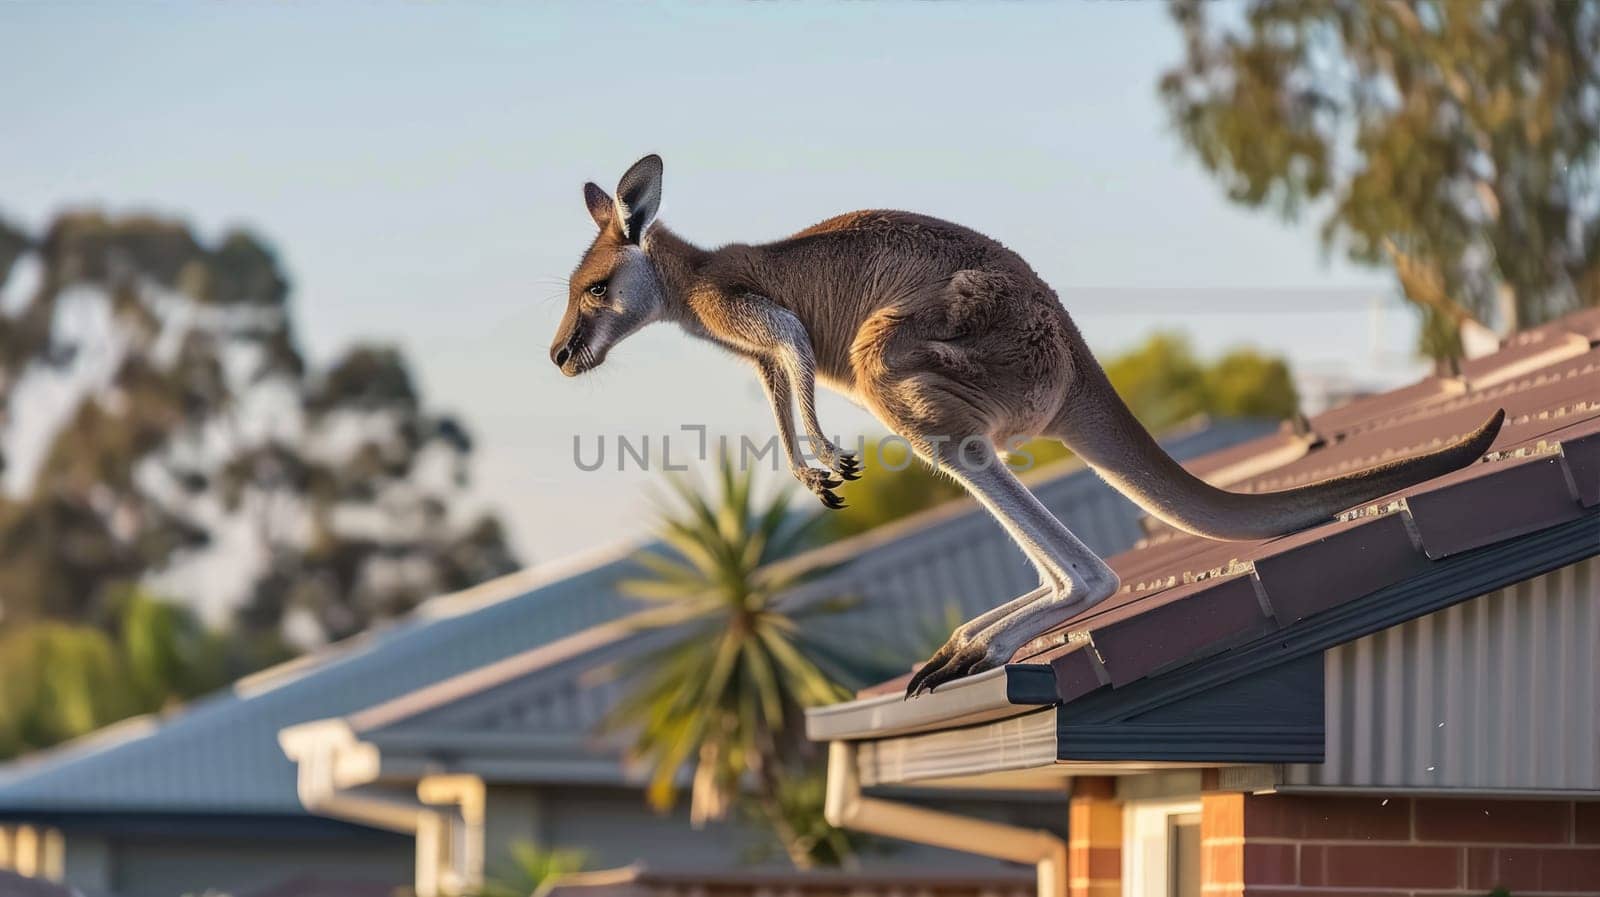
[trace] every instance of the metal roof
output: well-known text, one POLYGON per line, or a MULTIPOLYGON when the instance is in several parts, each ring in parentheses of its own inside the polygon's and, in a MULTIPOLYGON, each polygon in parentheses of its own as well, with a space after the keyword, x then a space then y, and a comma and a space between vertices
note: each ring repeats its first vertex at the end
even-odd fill
MULTIPOLYGON (((531 650, 346 717, 355 733, 383 749, 385 769, 401 774, 440 751, 494 755, 494 770, 507 770, 505 752, 516 753, 519 776, 616 779, 623 774, 612 756, 602 757, 583 741, 621 695, 626 683, 610 673, 620 661, 646 653, 659 634, 641 633, 622 620, 531 650)), ((784 600, 848 596, 857 602, 848 612, 818 620, 815 635, 842 655, 905 658, 923 650, 947 614, 971 616, 989 605, 998 590, 1032 588, 1035 573, 1000 527, 971 501, 955 503, 809 553, 790 562, 825 570, 784 600)), ((1140 532, 1138 510, 1086 469, 1070 463, 1054 472, 1045 469, 1033 487, 1042 501, 1093 545, 1103 549, 1134 543, 1140 532)), ((1238 421, 1208 426, 1170 441, 1167 448, 1179 456, 1191 456, 1267 431, 1273 425, 1258 421, 1238 421)))
MULTIPOLYGON (((1232 489, 1278 490, 1429 450, 1471 431, 1500 407, 1507 412, 1506 424, 1481 462, 1387 497, 1309 530, 1258 542, 1214 542, 1154 525, 1150 539, 1108 561, 1123 579, 1123 591, 1028 645, 1013 658, 1013 668, 1031 676, 1044 666, 1054 675, 1056 700, 1070 708, 1083 698, 1104 702, 1108 695, 1154 677, 1175 675, 1221 653, 1273 655, 1274 644, 1319 651, 1324 630, 1346 641, 1502 586, 1505 575, 1521 580, 1600 553, 1600 308, 1513 336, 1499 352, 1464 364, 1458 375, 1429 378, 1414 386, 1357 401, 1310 420, 1302 433, 1282 431, 1191 464, 1197 472, 1246 471, 1232 489), (1252 456, 1271 460, 1251 471, 1252 456)), ((873 737, 876 702, 869 699, 813 713, 813 732, 820 737, 873 737)), ((869 690, 868 696, 896 696, 904 690, 905 676, 869 690)))
POLYGON ((359 709, 541 644, 563 638, 627 612, 629 604, 612 586, 634 566, 624 558, 611 557, 578 569, 536 569, 498 579, 468 591, 428 602, 407 618, 257 676, 195 703, 165 719, 143 718, 123 723, 60 748, 14 762, 0 771, 0 813, 14 815, 28 811, 131 812, 299 813, 294 767, 278 747, 277 734, 284 726, 359 709))
MULTIPOLYGON (((58 813, 302 813, 295 789, 295 770, 278 745, 278 731, 307 721, 348 715, 450 682, 487 689, 495 675, 510 676, 533 658, 510 702, 475 718, 484 725, 557 736, 585 734, 617 697, 617 688, 552 674, 544 665, 559 657, 569 670, 585 669, 617 655, 593 629, 637 609, 615 589, 619 581, 639 572, 626 550, 597 560, 536 568, 429 602, 404 619, 246 680, 167 717, 135 719, 51 751, 0 767, 0 816, 21 816, 37 810, 58 813)), ((896 650, 919 642, 927 620, 946 603, 971 616, 1001 591, 1030 588, 1032 571, 996 524, 969 502, 956 502, 812 552, 805 563, 852 562, 813 588, 842 589, 869 599, 870 624, 859 618, 832 636, 848 648, 896 650)), ((1136 509, 1085 470, 1071 466, 1040 472, 1037 494, 1096 550, 1111 551, 1131 545, 1141 533, 1136 509)), ((1273 427, 1258 420, 1219 423, 1175 438, 1167 446, 1178 457, 1190 457, 1259 435, 1273 427)), ((470 715, 506 693, 475 703, 465 699, 454 713, 470 715)))

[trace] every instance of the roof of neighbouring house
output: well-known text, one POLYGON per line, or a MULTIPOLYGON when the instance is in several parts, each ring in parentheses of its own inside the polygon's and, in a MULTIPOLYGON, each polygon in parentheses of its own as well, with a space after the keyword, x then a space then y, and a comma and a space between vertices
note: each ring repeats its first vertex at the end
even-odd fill
MULTIPOLYGON (((381 749, 382 776, 407 777, 438 767, 445 756, 452 771, 528 779, 611 783, 627 780, 616 753, 596 744, 591 734, 630 683, 617 673, 671 636, 671 632, 641 632, 628 618, 622 618, 342 717, 354 736, 381 749)), ((891 659, 899 669, 942 637, 952 618, 964 618, 987 608, 997 589, 1026 589, 1036 575, 996 522, 970 502, 957 502, 809 552, 787 563, 822 571, 783 599, 798 602, 844 597, 853 599, 849 612, 812 618, 808 625, 811 644, 826 644, 839 657, 891 659)), ((1098 549, 1131 545, 1139 537, 1138 510, 1089 471, 1070 461, 1057 471, 1042 470, 1034 488, 1042 501, 1098 549)), ((1168 449, 1187 458, 1273 429, 1261 421, 1237 421, 1206 426, 1170 439, 1168 449)))
POLYGON ((0 897, 81 897, 81 892, 60 884, 37 878, 27 877, 0 869, 0 897))
POLYGON ((912 892, 929 897, 1004 897, 1034 893, 1037 880, 1034 871, 1020 868, 960 876, 942 870, 935 872, 860 871, 831 869, 796 871, 774 871, 657 869, 638 864, 622 868, 570 874, 551 881, 542 892, 547 897, 642 897, 689 892, 729 894, 740 893, 782 893, 798 897, 817 895, 892 893, 912 892))
MULTIPOLYGON (((480 683, 520 668, 524 692, 515 700, 514 727, 549 735, 558 760, 616 698, 615 686, 593 684, 559 672, 594 668, 644 644, 615 644, 609 625, 638 608, 615 588, 620 580, 640 573, 628 550, 585 561, 540 567, 428 602, 404 619, 253 677, 167 717, 134 719, 53 750, 0 767, 0 817, 51 814, 303 814, 296 792, 295 769, 278 744, 279 731, 312 720, 339 717, 412 696, 436 695, 439 683, 480 683)), ((846 649, 880 649, 897 638, 914 638, 924 620, 947 604, 961 614, 975 613, 997 588, 1023 588, 1032 572, 998 527, 971 504, 959 501, 812 552, 805 563, 843 564, 821 588, 849 584, 878 614, 873 625, 840 625, 834 637, 846 649)), ((1137 510, 1086 471, 1071 464, 1039 472, 1038 495, 1095 549, 1109 552, 1131 545, 1140 535, 1137 510)), ((1166 444, 1176 456, 1189 457, 1260 435, 1274 426, 1260 421, 1219 422, 1178 435, 1166 444)))
POLYGON ((399 897, 412 892, 409 887, 371 881, 334 879, 308 875, 276 884, 264 890, 250 893, 247 897, 399 897))
POLYGON ((0 815, 18 816, 40 811, 72 813, 223 813, 233 815, 300 813, 293 766, 277 747, 278 730, 306 720, 361 708, 544 643, 554 641, 626 613, 632 606, 612 586, 633 567, 623 555, 616 554, 598 561, 528 570, 426 603, 404 619, 256 675, 165 718, 144 717, 120 723, 69 744, 0 767, 0 815))
POLYGON ((1157 676, 1177 681, 1192 671, 1269 655, 1276 662, 1350 639, 1600 553, 1600 309, 1592 309, 1513 336, 1495 353, 1463 363, 1457 375, 1439 376, 1330 410, 1299 430, 1284 430, 1202 457, 1186 466, 1242 492, 1289 488, 1433 449, 1470 432, 1502 407, 1507 421, 1487 456, 1466 468, 1378 500, 1318 527, 1264 541, 1224 543, 1195 537, 1156 524, 1136 547, 1108 560, 1124 582, 1120 593, 1030 643, 1001 671, 956 681, 914 701, 901 701, 906 676, 865 691, 859 700, 813 711, 808 725, 814 739, 859 739, 967 726, 1008 715, 1004 707, 1098 701, 1157 676))

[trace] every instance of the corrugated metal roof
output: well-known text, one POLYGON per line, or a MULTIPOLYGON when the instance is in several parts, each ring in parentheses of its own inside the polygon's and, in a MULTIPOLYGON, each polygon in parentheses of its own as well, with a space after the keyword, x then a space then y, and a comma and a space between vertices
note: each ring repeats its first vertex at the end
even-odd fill
MULTIPOLYGON (((0 768, 0 815, 32 811, 242 813, 300 813, 294 769, 277 744, 279 730, 309 720, 348 715, 544 646, 555 645, 628 613, 635 605, 617 593, 616 582, 639 572, 624 552, 583 566, 542 567, 430 602, 405 619, 238 684, 165 719, 134 720, 61 748, 0 768)), ((870 597, 871 621, 840 629, 837 638, 851 647, 894 647, 893 638, 914 639, 929 617, 928 608, 948 602, 968 616, 984 608, 998 591, 1031 588, 1032 570, 988 516, 969 504, 942 508, 818 551, 818 558, 854 559, 830 584, 870 597)), ((1041 499, 1099 551, 1129 546, 1140 534, 1137 510, 1082 469, 1035 484, 1041 499)), ((585 731, 612 704, 617 687, 537 676, 499 720, 544 733, 585 731)), ((1267 432, 1270 423, 1226 422, 1179 437, 1168 446, 1178 457, 1190 457, 1267 432)), ((587 664, 613 655, 583 653, 587 664)))
POLYGON ((350 712, 619 616, 630 607, 612 586, 633 567, 627 560, 607 559, 578 572, 515 574, 455 596, 435 600, 401 622, 374 631, 200 701, 165 720, 140 720, 7 766, 0 778, 0 813, 47 809, 56 811, 278 813, 299 811, 294 768, 277 745, 278 730, 307 720, 350 712))
MULTIPOLYGON (((857 657, 910 658, 944 636, 945 612, 964 619, 990 607, 998 594, 1015 594, 1036 587, 1036 574, 1001 528, 972 502, 961 502, 811 553, 796 563, 823 566, 827 571, 787 598, 794 600, 848 596, 857 602, 849 612, 818 620, 813 632, 841 655, 857 657)), ((610 640, 602 639, 576 653, 555 645, 507 659, 496 669, 482 669, 349 718, 357 732, 414 735, 430 732, 517 732, 546 736, 554 732, 585 732, 602 719, 626 686, 614 677, 590 675, 649 649, 649 637, 619 624, 610 640)), ((1046 475, 1033 485, 1037 496, 1090 545, 1105 551, 1132 544, 1141 534, 1138 509, 1088 471, 1071 465, 1063 475, 1046 475)), ((1237 421, 1210 426, 1169 441, 1169 451, 1187 458, 1271 430, 1264 422, 1237 421)))
POLYGON ((1286 766, 1283 784, 1305 786, 1600 791, 1600 635, 1600 560, 1591 559, 1477 598, 1328 650, 1324 655, 1328 729, 1324 764, 1286 766))

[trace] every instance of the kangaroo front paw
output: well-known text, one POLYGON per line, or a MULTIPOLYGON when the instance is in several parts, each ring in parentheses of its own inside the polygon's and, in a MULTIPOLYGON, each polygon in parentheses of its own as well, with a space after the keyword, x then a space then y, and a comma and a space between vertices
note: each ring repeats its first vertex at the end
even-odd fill
POLYGON ((847 507, 845 503, 833 490, 842 485, 842 481, 833 477, 832 471, 813 468, 801 468, 794 472, 795 478, 820 499, 824 506, 835 510, 847 507))
POLYGON ((846 451, 831 442, 825 440, 813 443, 816 460, 845 480, 852 481, 859 478, 861 469, 859 461, 855 454, 846 451))

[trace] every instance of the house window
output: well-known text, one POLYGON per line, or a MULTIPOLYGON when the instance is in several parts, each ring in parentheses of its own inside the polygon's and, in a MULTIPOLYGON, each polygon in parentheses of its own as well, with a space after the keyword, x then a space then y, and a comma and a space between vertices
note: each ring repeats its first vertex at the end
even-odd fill
POLYGON ((1124 897, 1201 897, 1200 854, 1200 805, 1198 801, 1181 801, 1138 801, 1125 804, 1123 859, 1124 897))
POLYGON ((0 825, 0 870, 14 872, 25 877, 35 877, 58 881, 63 877, 64 839, 58 830, 27 825, 0 825))

